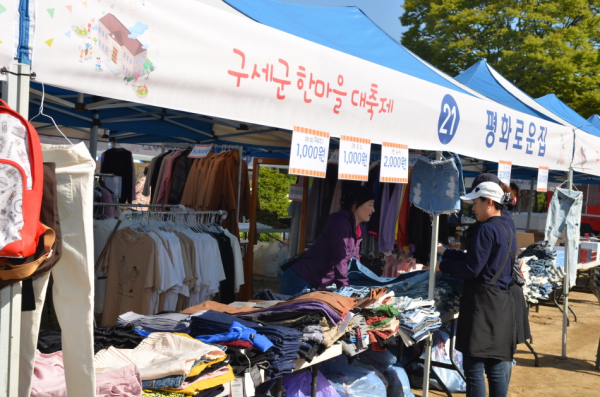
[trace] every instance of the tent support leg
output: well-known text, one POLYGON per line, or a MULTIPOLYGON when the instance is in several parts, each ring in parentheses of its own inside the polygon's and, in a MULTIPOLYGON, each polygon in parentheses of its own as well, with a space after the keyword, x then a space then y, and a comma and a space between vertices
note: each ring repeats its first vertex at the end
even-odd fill
MULTIPOLYGON (((577 265, 569 263, 569 255, 566 254, 569 252, 569 243, 568 238, 565 243, 565 274, 563 288, 563 307, 562 352, 562 359, 567 359, 567 328, 569 324, 568 313, 569 305, 568 305, 570 285, 570 267, 577 265)), ((568 173, 567 189, 572 190, 573 170, 570 166, 568 173)))
POLYGON ((95 161, 97 157, 97 148, 98 134, 99 114, 99 110, 93 110, 93 123, 91 129, 90 127, 90 132, 89 149, 91 156, 95 161))
MULTIPOLYGON (((21 303, 22 297, 21 293, 22 283, 19 282, 0 290, 0 375, 0 395, 10 397, 18 397, 18 392, 21 320, 21 303)), ((29 119, 29 90, 31 69, 29 64, 13 64, 11 70, 18 75, 9 74, 6 82, 2 84, 2 96, 12 109, 18 112, 25 118, 29 119)))
MULTIPOLYGON (((437 247, 439 227, 439 216, 434 216, 432 219, 432 231, 431 240, 430 261, 429 265, 430 269, 429 280, 428 297, 429 301, 434 299, 435 279, 435 273, 437 254, 437 247)), ((429 381, 431 365, 432 341, 432 336, 430 335, 425 343, 424 377, 423 378, 423 397, 427 397, 429 390, 429 381)), ((436 152, 435 156, 436 160, 441 160, 442 156, 441 152, 436 152)))

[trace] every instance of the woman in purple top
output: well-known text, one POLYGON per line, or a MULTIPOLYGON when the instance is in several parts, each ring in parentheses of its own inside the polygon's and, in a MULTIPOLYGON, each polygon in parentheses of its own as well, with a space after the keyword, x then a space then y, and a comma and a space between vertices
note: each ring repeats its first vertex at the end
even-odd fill
POLYGON ((280 282, 280 293, 288 295, 294 295, 307 288, 323 289, 328 286, 335 283, 338 288, 348 285, 347 270, 350 259, 359 257, 360 243, 366 231, 364 223, 369 221, 375 211, 374 206, 375 193, 363 186, 356 186, 345 191, 340 202, 343 209, 330 215, 324 228, 317 240, 302 256, 299 260, 283 273, 280 282))

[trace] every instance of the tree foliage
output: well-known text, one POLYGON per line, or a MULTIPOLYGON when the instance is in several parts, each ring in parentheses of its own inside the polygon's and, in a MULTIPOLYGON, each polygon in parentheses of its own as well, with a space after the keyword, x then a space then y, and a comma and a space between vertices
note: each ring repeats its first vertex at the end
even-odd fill
POLYGON ((400 19, 403 26, 409 28, 402 38, 402 44, 436 67, 453 76, 457 75, 483 58, 511 82, 534 98, 553 93, 584 117, 600 112, 600 64, 599 59, 600 37, 600 0, 591 0, 405 0, 404 5, 405 12, 400 19))
POLYGON ((275 212, 279 218, 288 218, 287 210, 290 203, 288 197, 290 185, 295 179, 295 177, 281 173, 276 169, 265 167, 259 167, 258 190, 259 203, 261 209, 275 212))

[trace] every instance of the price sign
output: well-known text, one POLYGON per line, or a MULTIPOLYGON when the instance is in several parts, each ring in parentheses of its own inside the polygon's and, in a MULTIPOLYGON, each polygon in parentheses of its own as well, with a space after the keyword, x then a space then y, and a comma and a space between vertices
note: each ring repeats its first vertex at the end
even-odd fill
POLYGON ((210 151, 212 147, 212 143, 211 145, 195 145, 194 149, 189 154, 188 158, 203 158, 207 156, 210 151))
POLYGON ((380 171, 380 182, 395 183, 408 183, 408 178, 409 162, 408 145, 386 142, 382 142, 381 164, 380 171))
POLYGON ((511 172, 512 163, 508 161, 504 161, 500 160, 499 162, 498 171, 498 177, 500 181, 507 185, 509 185, 510 184, 511 172))
POLYGON ((296 201, 302 201, 303 197, 303 186, 298 184, 291 184, 290 186, 289 193, 289 197, 288 195, 289 200, 296 201))
POLYGON ((409 169, 413 169, 419 156, 423 153, 421 152, 410 152, 409 155, 409 169))
POLYGON ((547 167, 541 167, 541 165, 538 169, 537 187, 537 191, 540 192, 547 192, 548 179, 549 175, 549 168, 547 167))
POLYGON ((338 175, 338 179, 349 180, 367 181, 368 179, 371 143, 369 139, 353 137, 342 135, 340 141, 338 175))
POLYGON ((329 133, 295 126, 293 134, 290 155, 290 163, 289 173, 292 174, 324 178, 326 173, 328 149, 329 151, 329 133))

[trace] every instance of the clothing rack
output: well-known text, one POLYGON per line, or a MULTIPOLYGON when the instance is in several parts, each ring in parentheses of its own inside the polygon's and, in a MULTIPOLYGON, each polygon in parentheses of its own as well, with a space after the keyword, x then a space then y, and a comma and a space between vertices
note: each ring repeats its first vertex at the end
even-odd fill
POLYGON ((241 186, 242 170, 243 153, 243 146, 237 145, 213 145, 212 148, 220 148, 224 150, 238 150, 239 154, 239 159, 237 181, 237 191, 236 212, 236 220, 239 221, 240 213, 241 186))
MULTIPOLYGON (((170 215, 220 215, 222 220, 226 218, 228 214, 227 211, 222 210, 212 211, 154 211, 151 210, 147 211, 143 211, 143 214, 170 215)), ((94 271, 95 273, 102 262, 107 252, 111 242, 119 227, 122 221, 129 216, 133 215, 133 210, 129 209, 119 215, 118 220, 109 237, 106 244, 95 265, 94 271)), ((130 204, 122 206, 135 207, 147 207, 151 206, 176 207, 185 209, 185 207, 180 204, 176 205, 146 204, 130 204)), ((110 205, 119 206, 122 204, 102 203, 93 203, 100 205, 110 205)))

